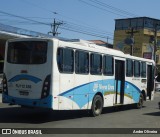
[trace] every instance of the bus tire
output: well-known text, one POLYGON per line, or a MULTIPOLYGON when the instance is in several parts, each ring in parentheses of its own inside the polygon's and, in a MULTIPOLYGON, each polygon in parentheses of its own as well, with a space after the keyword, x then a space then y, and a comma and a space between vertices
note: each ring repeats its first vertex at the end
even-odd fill
POLYGON ((101 114, 103 106, 103 101, 101 96, 99 95, 95 95, 95 96, 92 102, 91 113, 90 111, 91 116, 96 117, 94 116, 99 116, 101 114))
POLYGON ((143 103, 144 99, 142 94, 141 93, 139 100, 139 101, 136 105, 137 110, 138 109, 141 109, 143 107, 143 103))

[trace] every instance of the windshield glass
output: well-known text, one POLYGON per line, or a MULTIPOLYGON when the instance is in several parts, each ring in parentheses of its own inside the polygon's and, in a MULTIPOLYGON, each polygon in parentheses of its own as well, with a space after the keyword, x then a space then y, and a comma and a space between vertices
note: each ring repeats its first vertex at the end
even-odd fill
POLYGON ((42 64, 46 62, 47 58, 47 42, 41 41, 21 41, 19 42, 10 42, 8 47, 7 60, 9 63, 18 64, 42 64))

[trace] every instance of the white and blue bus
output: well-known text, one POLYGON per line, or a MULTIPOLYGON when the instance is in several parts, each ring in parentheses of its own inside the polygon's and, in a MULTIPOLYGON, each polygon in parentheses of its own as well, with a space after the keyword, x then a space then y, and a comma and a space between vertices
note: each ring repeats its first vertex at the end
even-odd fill
POLYGON ((94 116, 100 115, 103 107, 131 104, 136 104, 137 108, 141 108, 143 104, 143 100, 152 100, 154 96, 154 70, 155 64, 153 60, 146 59, 127 55, 120 51, 96 45, 91 42, 81 40, 75 41, 64 40, 56 38, 23 38, 19 39, 9 40, 6 44, 3 84, 3 94, 2 99, 3 103, 16 104, 29 107, 39 107, 50 108, 54 110, 90 110, 91 114, 94 116))

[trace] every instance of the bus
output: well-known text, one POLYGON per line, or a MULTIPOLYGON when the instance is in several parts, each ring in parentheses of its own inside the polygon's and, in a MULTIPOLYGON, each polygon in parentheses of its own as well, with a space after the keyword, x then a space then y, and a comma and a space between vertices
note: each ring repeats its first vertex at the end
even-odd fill
POLYGON ((137 108, 141 108, 144 100, 153 100, 154 96, 154 76, 155 62, 152 60, 127 55, 120 51, 96 45, 92 42, 81 40, 69 40, 58 38, 23 38, 10 40, 6 44, 4 67, 2 102, 12 104, 12 105, 16 104, 21 106, 50 108, 54 110, 88 110, 92 116, 97 116, 101 114, 103 107, 115 106, 120 105, 135 104, 137 108))

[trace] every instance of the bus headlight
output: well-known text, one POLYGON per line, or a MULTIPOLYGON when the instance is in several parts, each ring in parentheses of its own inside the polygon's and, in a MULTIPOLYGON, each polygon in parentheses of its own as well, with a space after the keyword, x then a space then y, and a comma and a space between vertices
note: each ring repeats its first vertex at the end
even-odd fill
POLYGON ((52 75, 49 75, 45 78, 42 89, 41 98, 46 98, 49 94, 50 90, 51 76, 52 75))
POLYGON ((3 93, 7 95, 8 95, 8 91, 7 80, 5 74, 3 76, 3 82, 2 80, 3 88, 3 93))

